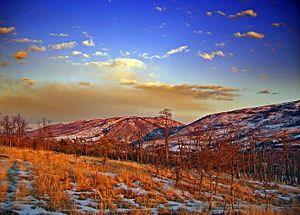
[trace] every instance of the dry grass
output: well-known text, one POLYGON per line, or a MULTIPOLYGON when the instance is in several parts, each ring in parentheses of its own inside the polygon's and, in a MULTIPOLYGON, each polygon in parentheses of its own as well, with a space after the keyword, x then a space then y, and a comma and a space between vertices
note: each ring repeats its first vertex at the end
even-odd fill
MULTIPOLYGON (((71 190, 79 193, 79 200, 94 199, 98 204, 97 208, 101 211, 108 209, 115 212, 117 208, 125 208, 130 209, 130 214, 146 214, 151 212, 146 208, 160 208, 160 204, 166 204, 170 201, 176 201, 182 203, 189 199, 196 199, 206 201, 208 197, 203 193, 209 191, 210 180, 205 176, 202 183, 202 192, 199 192, 197 184, 197 177, 193 174, 187 171, 182 173, 182 178, 177 186, 170 186, 166 189, 165 184, 153 180, 157 173, 157 169, 150 165, 143 165, 132 162, 118 161, 108 160, 104 165, 99 158, 68 155, 53 152, 41 151, 35 151, 22 149, 4 147, 0 146, 1 153, 9 156, 6 163, 8 166, 19 159, 18 164, 19 170, 24 172, 28 171, 29 166, 24 163, 27 161, 33 164, 31 170, 33 176, 28 176, 20 177, 20 181, 17 188, 16 198, 22 198, 31 195, 48 203, 42 206, 48 210, 66 212, 73 214, 78 214, 75 203, 66 191, 71 190), (133 204, 123 201, 123 198, 134 199, 135 203, 145 208, 143 210, 135 208, 133 204), (21 179, 32 181, 32 189, 28 189, 28 186, 21 179), (116 188, 116 185, 124 183, 129 189, 116 188), (137 194, 134 190, 139 189, 145 191, 141 194, 137 194)), ((253 204, 258 204, 261 200, 253 195, 253 189, 256 189, 255 185, 242 182, 236 187, 235 193, 237 198, 253 204)), ((0 202, 5 201, 5 196, 7 189, 7 183, 3 182, 7 179, 7 167, 5 163, 0 162, 0 202)), ((224 185, 228 185, 228 180, 225 176, 220 178, 217 192, 230 198, 230 188, 224 185)), ((174 178, 174 173, 168 169, 160 169, 157 177, 167 180, 174 178)), ((266 214, 266 210, 254 208, 247 211, 247 214, 266 214)), ((159 214, 169 214, 173 212, 168 209, 159 209, 159 214)), ((177 214, 198 214, 189 212, 184 209, 180 209, 177 214)), ((276 211, 270 210, 267 214, 280 214, 276 211)), ((280 193, 285 194, 287 190, 279 189, 280 193)), ((218 203, 214 205, 221 206, 218 203)))

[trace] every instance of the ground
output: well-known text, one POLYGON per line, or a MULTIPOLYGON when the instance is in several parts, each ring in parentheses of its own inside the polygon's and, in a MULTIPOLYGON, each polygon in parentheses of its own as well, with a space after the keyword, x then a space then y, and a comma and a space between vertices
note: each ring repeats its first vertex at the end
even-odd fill
MULTIPOLYGON (((0 146, 0 211, 7 213, 14 212, 18 214, 76 214, 80 213, 91 214, 192 214, 209 213, 209 196, 213 196, 212 213, 216 214, 230 211, 229 178, 225 175, 221 175, 216 191, 210 192, 208 178, 204 179, 201 191, 199 189, 197 174, 186 170, 177 184, 174 180, 175 176, 169 169, 158 169, 150 165, 143 165, 131 162, 109 160, 104 165, 101 158, 67 155, 54 152, 12 148, 0 146)), ((300 212, 298 207, 300 196, 300 188, 276 183, 265 183, 240 178, 236 183, 235 211, 250 214, 264 214, 266 210, 266 198, 269 203, 268 214, 284 213, 288 212, 296 214, 300 212)), ((217 184, 213 183, 213 188, 217 184)))

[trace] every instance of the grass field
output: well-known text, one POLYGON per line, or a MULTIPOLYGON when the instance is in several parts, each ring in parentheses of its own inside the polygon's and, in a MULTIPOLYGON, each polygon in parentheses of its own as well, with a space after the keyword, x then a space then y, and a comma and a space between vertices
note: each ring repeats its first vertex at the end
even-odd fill
MULTIPOLYGON (((181 177, 178 183, 174 180, 175 176, 170 169, 159 169, 149 165, 143 165, 132 162, 109 160, 104 164, 101 158, 68 155, 47 151, 34 151, 0 146, 0 209, 4 214, 12 212, 19 214, 105 214, 192 214, 209 213, 209 198, 212 194, 212 206, 211 213, 216 213, 230 212, 230 195, 229 178, 225 175, 221 176, 218 184, 213 183, 213 190, 207 177, 204 177, 203 184, 200 191, 198 178, 196 174, 188 171, 181 173, 181 177)), ((246 214, 295 214, 300 213, 299 206, 300 188, 272 183, 268 183, 267 187, 258 181, 252 181, 245 179, 240 179, 236 184, 235 211, 246 214), (266 199, 270 205, 266 212, 266 199)))

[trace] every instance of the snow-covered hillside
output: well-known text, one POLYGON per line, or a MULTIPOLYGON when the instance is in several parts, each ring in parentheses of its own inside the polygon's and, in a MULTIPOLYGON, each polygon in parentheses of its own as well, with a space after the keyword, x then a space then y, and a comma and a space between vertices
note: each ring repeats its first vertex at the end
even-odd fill
POLYGON ((267 141, 276 139, 274 145, 280 146, 280 140, 284 139, 292 141, 294 145, 300 144, 300 101, 294 101, 285 103, 264 106, 251 108, 247 108, 233 111, 214 114, 206 116, 190 124, 185 126, 176 133, 171 135, 171 139, 175 139, 181 137, 193 136, 197 135, 201 136, 209 132, 213 132, 214 135, 219 137, 224 136, 224 132, 234 132, 236 137, 243 141, 250 137, 254 136, 261 140, 267 141))
MULTIPOLYGON (((82 138, 88 140, 96 140, 104 136, 115 140, 119 140, 123 141, 130 142, 137 140, 144 136, 153 130, 164 126, 165 120, 161 117, 147 117, 129 116, 127 117, 117 117, 102 119, 84 120, 67 123, 54 124, 47 127, 47 129, 51 134, 51 136, 58 139, 63 138, 82 138)), ((175 121, 171 120, 167 123, 173 127, 183 126, 183 124, 175 121)), ((37 134, 38 130, 34 130, 36 131, 31 132, 31 136, 37 134)))

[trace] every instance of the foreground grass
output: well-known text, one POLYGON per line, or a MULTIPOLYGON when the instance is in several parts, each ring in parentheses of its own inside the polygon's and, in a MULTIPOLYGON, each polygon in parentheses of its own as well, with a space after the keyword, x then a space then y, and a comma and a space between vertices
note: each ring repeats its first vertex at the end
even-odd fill
MULTIPOLYGON (((183 173, 180 183, 175 185, 172 172, 167 169, 157 169, 150 165, 143 165, 131 162, 108 160, 104 165, 101 158, 69 155, 46 151, 34 151, 0 146, 0 203, 0 210, 6 212, 13 211, 25 214, 38 211, 43 214, 53 211, 70 214, 84 213, 89 214, 101 214, 106 213, 117 214, 193 214, 208 213, 209 181, 205 177, 201 190, 198 189, 196 175, 187 171, 183 173)), ((253 182, 242 181, 237 188, 237 208, 241 213, 250 214, 278 214, 285 213, 296 214, 300 212, 294 199, 282 203, 280 199, 272 198, 271 207, 266 211, 262 196, 255 195, 261 188, 258 182, 253 182)), ((213 195, 213 213, 230 211, 226 198, 229 194, 226 175, 223 177, 217 190, 213 195)), ((275 184, 271 188, 277 191, 276 195, 286 196, 291 192, 275 184)), ((292 197, 300 196, 300 190, 295 187, 292 197)))

